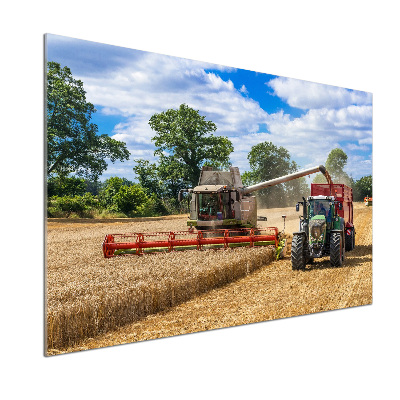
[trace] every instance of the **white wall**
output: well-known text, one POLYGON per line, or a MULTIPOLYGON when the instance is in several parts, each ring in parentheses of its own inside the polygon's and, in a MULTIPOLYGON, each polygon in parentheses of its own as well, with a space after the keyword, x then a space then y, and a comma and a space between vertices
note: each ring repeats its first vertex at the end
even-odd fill
POLYGON ((151 394, 169 398, 168 393, 177 398, 251 398, 258 394, 272 399, 289 398, 328 399, 393 398, 395 371, 399 356, 397 317, 399 271, 395 256, 398 234, 394 229, 397 225, 398 191, 397 168, 399 97, 400 92, 398 47, 399 27, 394 2, 346 1, 327 2, 311 1, 258 2, 208 1, 86 2, 73 0, 68 2, 40 1, 7 2, 2 5, 1 45, 2 111, 2 267, 1 286, 2 322, 1 335, 3 375, 0 391, 9 393, 5 398, 92 398, 109 399, 125 397, 152 398, 151 394), (374 101, 374 305, 246 326, 48 358, 43 358, 43 198, 42 175, 43 165, 43 36, 46 32, 253 70, 372 92, 374 101), (389 178, 385 177, 388 160, 389 178))

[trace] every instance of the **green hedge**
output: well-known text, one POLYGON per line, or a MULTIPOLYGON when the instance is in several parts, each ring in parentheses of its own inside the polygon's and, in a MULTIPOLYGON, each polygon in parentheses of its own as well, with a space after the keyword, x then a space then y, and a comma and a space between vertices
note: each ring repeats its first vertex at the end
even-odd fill
POLYGON ((98 199, 89 193, 86 193, 82 196, 53 196, 48 199, 48 217, 64 217, 68 218, 74 214, 81 218, 89 218, 93 217, 93 212, 98 209, 99 204, 98 199))

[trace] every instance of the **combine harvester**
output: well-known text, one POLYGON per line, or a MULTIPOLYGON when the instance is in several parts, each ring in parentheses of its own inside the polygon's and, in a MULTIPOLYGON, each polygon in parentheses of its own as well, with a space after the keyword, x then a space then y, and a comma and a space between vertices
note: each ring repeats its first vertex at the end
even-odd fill
POLYGON ((230 167, 230 171, 223 171, 215 170, 211 167, 203 167, 201 171, 198 186, 192 189, 184 189, 179 192, 178 200, 182 202, 184 191, 190 195, 190 215, 187 224, 189 229, 185 231, 120 234, 107 234, 103 243, 103 253, 106 258, 113 257, 117 255, 134 254, 138 255, 163 251, 174 251, 192 249, 202 250, 208 248, 229 248, 241 246, 272 246, 276 248, 277 258, 282 257, 286 250, 286 241, 276 227, 261 228, 257 226, 257 208, 256 197, 251 194, 256 191, 321 171, 327 177, 327 170, 321 165, 244 188, 238 167, 230 167))

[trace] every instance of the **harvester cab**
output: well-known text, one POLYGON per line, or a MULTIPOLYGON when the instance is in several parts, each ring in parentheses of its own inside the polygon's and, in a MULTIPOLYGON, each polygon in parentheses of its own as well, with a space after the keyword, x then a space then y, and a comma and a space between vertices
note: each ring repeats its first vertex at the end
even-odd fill
MULTIPOLYGON (((192 189, 182 189, 179 193, 178 200, 182 201, 184 191, 189 193, 190 209, 190 214, 187 224, 190 228, 194 227, 198 229, 222 229, 240 226, 244 228, 249 228, 256 226, 257 214, 253 212, 254 207, 248 206, 246 212, 241 213, 241 195, 240 190, 243 186, 238 167, 230 167, 230 171, 225 171, 215 170, 211 167, 203 167, 201 171, 198 185, 192 189), (242 224, 242 217, 247 221, 242 224)), ((254 203, 254 198, 249 200, 254 203)))
POLYGON ((311 263, 314 258, 319 258, 329 254, 332 266, 341 266, 344 260, 345 251, 351 251, 354 247, 354 243, 355 234, 353 220, 352 189, 342 184, 334 184, 331 182, 327 184, 312 184, 311 189, 311 196, 301 202, 297 202, 296 211, 299 211, 301 204, 303 207, 303 214, 300 218, 300 224, 299 231, 293 234, 292 249, 292 266, 293 270, 304 270, 307 263, 311 263))

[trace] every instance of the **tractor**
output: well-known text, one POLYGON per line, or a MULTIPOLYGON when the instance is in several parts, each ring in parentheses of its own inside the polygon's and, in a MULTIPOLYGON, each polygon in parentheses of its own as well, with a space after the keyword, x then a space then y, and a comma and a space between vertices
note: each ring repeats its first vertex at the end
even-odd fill
POLYGON ((306 264, 313 262, 314 258, 319 258, 329 255, 332 267, 339 267, 343 264, 345 256, 345 252, 353 250, 355 246, 355 228, 353 224, 353 197, 351 188, 343 184, 333 184, 329 176, 329 184, 311 184, 311 196, 296 204, 296 211, 299 211, 301 204, 303 209, 303 214, 300 218, 299 231, 293 233, 291 253, 292 270, 305 270, 306 264))

